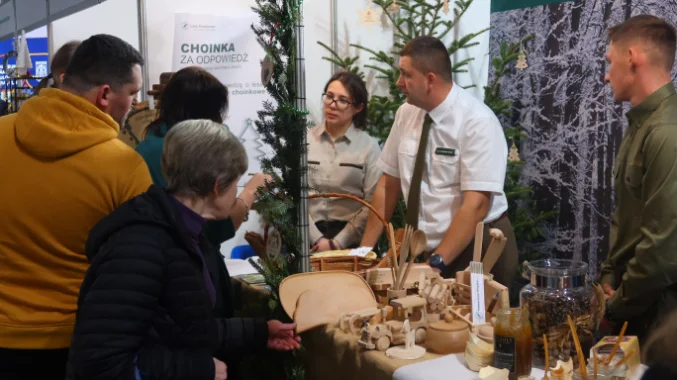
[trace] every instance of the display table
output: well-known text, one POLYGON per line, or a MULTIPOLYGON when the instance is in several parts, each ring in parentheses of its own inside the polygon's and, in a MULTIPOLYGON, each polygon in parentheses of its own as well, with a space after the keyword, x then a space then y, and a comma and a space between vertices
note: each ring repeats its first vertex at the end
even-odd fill
MULTIPOLYGON (((393 376, 393 380, 447 380, 451 378, 459 380, 471 380, 478 379, 478 374, 469 370, 464 363, 463 354, 457 354, 444 356, 428 361, 404 366, 397 369, 393 376), (453 373, 453 377, 449 376, 453 373)), ((544 375, 544 371, 539 369, 534 368, 531 375, 536 379, 541 379, 544 375)))
MULTIPOLYGON (((478 379, 478 374, 466 368, 462 354, 445 356, 432 353, 428 353, 422 358, 415 360, 397 360, 388 358, 384 352, 363 350, 358 344, 356 336, 345 333, 339 329, 337 325, 331 325, 314 329, 302 335, 303 343, 306 350, 303 356, 309 379, 337 380, 342 379, 367 380, 408 380, 419 379, 432 380, 436 379, 473 380, 478 379)), ((543 375, 543 371, 534 368, 533 374, 540 379, 543 375)))

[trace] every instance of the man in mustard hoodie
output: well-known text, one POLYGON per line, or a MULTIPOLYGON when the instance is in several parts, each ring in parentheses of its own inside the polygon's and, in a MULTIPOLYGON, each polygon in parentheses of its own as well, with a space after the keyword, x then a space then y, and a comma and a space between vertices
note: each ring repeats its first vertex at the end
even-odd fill
POLYGON ((74 324, 79 289, 88 265, 84 250, 89 231, 101 219, 127 200, 147 190, 152 183, 146 163, 137 153, 117 138, 120 124, 124 121, 141 86, 142 57, 133 47, 118 38, 106 35, 96 35, 83 42, 76 51, 66 72, 62 89, 43 89, 39 95, 25 102, 17 114, 0 118, 0 299, 0 379, 64 379, 68 353, 74 324))

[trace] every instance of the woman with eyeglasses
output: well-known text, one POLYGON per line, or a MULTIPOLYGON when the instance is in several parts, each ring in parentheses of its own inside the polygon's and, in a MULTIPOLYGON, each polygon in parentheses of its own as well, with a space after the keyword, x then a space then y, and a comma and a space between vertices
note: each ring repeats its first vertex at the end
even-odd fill
MULTIPOLYGON (((376 164, 381 151, 376 140, 364 131, 367 121, 368 92, 365 83, 359 76, 350 72, 341 72, 333 75, 325 87, 322 97, 324 122, 308 131, 308 144, 309 184, 313 193, 329 193, 333 192, 352 195, 370 202, 381 173, 376 164)), ((337 198, 319 198, 310 200, 310 239, 313 252, 344 249, 357 247, 362 237, 369 210, 353 200, 337 198)))

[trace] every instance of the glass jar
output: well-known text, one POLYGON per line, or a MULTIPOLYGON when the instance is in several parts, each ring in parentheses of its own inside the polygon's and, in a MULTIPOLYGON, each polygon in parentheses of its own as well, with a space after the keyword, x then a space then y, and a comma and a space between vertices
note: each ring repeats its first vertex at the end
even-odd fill
POLYGON ((615 376, 603 374, 599 374, 595 377, 592 372, 588 372, 588 376, 587 377, 583 377, 578 371, 575 371, 572 377, 572 380, 588 380, 592 379, 597 380, 616 380, 615 376))
MULTIPOLYGON (((588 379, 605 380, 607 379, 612 380, 626 380, 628 372, 628 368, 627 364, 623 364, 617 367, 614 362, 608 366, 602 363, 598 363, 597 370, 597 376, 595 377, 594 359, 589 359, 586 366, 588 375, 588 379)), ((578 370, 574 372, 573 379, 586 380, 580 374, 578 370)))
POLYGON ((568 315, 574 320, 584 356, 588 356, 593 345, 596 332, 596 322, 597 318, 593 301, 594 290, 587 280, 588 265, 582 261, 551 259, 532 261, 528 266, 530 273, 531 282, 520 291, 520 299, 521 307, 529 311, 533 331, 534 349, 534 356, 533 363, 537 368, 544 369, 545 363, 544 340, 542 335, 547 334, 550 364, 555 363, 559 360, 566 362, 571 358, 576 369, 579 362, 568 322, 568 315))
POLYGON ((500 369, 506 368, 510 371, 509 380, 516 380, 521 376, 530 375, 532 368, 532 354, 533 344, 531 324, 529 318, 529 312, 525 309, 501 309, 496 315, 497 320, 494 329, 494 367, 500 369))

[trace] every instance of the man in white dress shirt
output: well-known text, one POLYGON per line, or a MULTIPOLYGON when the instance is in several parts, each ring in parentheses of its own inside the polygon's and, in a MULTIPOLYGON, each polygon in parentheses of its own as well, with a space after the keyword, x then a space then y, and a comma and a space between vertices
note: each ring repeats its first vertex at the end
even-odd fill
MULTIPOLYGON (((472 259, 475 228, 478 222, 485 221, 484 251, 488 246, 490 228, 499 228, 508 239, 504 252, 492 271, 497 281, 509 287, 517 271, 517 248, 512 227, 507 217, 507 200, 503 191, 507 162, 507 144, 501 125, 492 111, 482 102, 453 82, 450 57, 443 43, 434 37, 419 37, 409 41, 400 53, 400 77, 397 83, 407 98, 407 103, 400 107, 378 163, 383 172, 374 194, 372 205, 389 221, 402 194, 407 203, 407 223, 424 231, 428 236, 429 263, 446 277, 453 277, 457 271, 464 270, 472 259)), ((383 231, 382 225, 375 216, 370 215, 361 246, 374 246, 383 231)))

